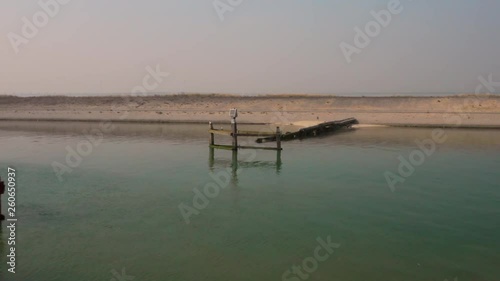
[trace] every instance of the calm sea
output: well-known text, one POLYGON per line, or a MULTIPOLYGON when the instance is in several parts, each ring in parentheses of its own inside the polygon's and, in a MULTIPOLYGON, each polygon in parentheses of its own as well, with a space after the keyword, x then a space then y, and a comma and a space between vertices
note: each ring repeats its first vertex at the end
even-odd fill
MULTIPOLYGON (((93 280, 138 281, 183 280, 328 280, 461 281, 499 280, 500 272, 500 130, 444 129, 445 142, 431 144, 432 129, 398 128, 365 128, 326 137, 283 143, 284 152, 243 150, 236 154, 229 151, 209 151, 207 125, 155 124, 120 124, 99 135, 102 130, 97 123, 0 122, 0 175, 5 182, 8 167, 15 167, 17 183, 16 204, 16 274, 7 273, 8 237, 7 222, 2 222, 0 254, 0 280, 93 280), (427 140, 429 154, 421 153, 416 142, 427 140), (389 172, 399 179, 391 189, 385 177, 389 172), (337 246, 326 249, 320 241, 329 241, 337 246), (89 145, 87 134, 91 129, 95 144, 89 145), (407 162, 402 174, 398 169, 402 162, 407 162), (54 165, 59 168, 59 179, 54 170, 54 165)), ((7 196, 2 195, 2 208, 5 215, 7 196)), ((226 141, 222 135, 216 141, 226 141)))

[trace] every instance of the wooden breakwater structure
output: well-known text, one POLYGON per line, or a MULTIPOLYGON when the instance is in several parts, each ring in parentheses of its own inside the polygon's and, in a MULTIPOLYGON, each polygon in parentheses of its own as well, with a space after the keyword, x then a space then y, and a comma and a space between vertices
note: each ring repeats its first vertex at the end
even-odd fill
POLYGON ((281 151, 281 132, 279 127, 276 127, 276 132, 245 131, 238 130, 237 125, 236 119, 238 115, 237 109, 230 109, 231 125, 231 130, 214 129, 212 122, 209 122, 209 144, 211 148, 232 150, 236 151, 239 149, 253 149, 274 150, 281 151), (242 146, 238 145, 238 136, 250 137, 248 136, 263 137, 273 137, 274 141, 277 143, 276 147, 270 147, 248 146, 242 146), (227 145, 215 144, 215 135, 221 135, 230 136, 232 139, 232 145, 227 145))
POLYGON ((281 133, 280 127, 276 127, 276 132, 246 131, 242 131, 238 130, 236 121, 237 113, 237 109, 230 109, 231 125, 231 130, 218 129, 214 129, 212 122, 209 122, 209 144, 211 148, 226 149, 235 151, 239 149, 261 149, 282 151, 281 142, 320 136, 334 132, 341 129, 349 129, 354 125, 359 123, 357 119, 351 118, 335 121, 326 122, 316 125, 300 129, 295 132, 288 132, 284 134, 281 133), (276 142, 276 147, 241 146, 238 145, 238 136, 252 136, 259 137, 256 141, 257 143, 276 142), (232 137, 232 145, 225 145, 215 144, 215 135, 224 135, 232 137))
POLYGON ((336 131, 340 129, 348 129, 352 127, 352 125, 359 124, 358 120, 354 118, 349 118, 341 120, 322 123, 314 126, 303 128, 295 132, 288 132, 279 136, 279 138, 272 136, 260 138, 256 140, 257 143, 270 142, 276 141, 278 138, 280 142, 283 141, 287 141, 299 139, 309 138, 331 133, 336 131))

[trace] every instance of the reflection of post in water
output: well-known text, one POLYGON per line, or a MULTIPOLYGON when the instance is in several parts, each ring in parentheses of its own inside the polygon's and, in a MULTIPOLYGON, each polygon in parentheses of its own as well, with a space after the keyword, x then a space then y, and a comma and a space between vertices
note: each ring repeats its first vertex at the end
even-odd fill
POLYGON ((238 173, 238 152, 237 150, 233 150, 232 153, 232 160, 231 164, 232 172, 232 181, 233 186, 236 186, 238 182, 238 177, 237 179, 238 173))
POLYGON ((260 167, 275 167, 276 171, 276 174, 280 174, 282 167, 281 151, 277 151, 276 158, 276 162, 270 161, 246 161, 243 159, 240 163, 238 156, 238 150, 232 150, 232 156, 231 161, 225 160, 220 159, 216 161, 215 158, 215 148, 210 147, 209 150, 209 159, 208 163, 210 171, 214 173, 215 165, 218 163, 220 166, 229 167, 231 168, 232 183, 237 185, 238 181, 237 175, 242 171, 237 170, 241 167, 243 168, 260 167))
POLYGON ((277 151, 276 162, 276 173, 279 174, 280 174, 281 170, 282 163, 281 158, 281 151, 279 150, 277 151))
POLYGON ((214 151, 215 149, 211 147, 209 149, 209 165, 210 171, 212 171, 213 173, 215 160, 214 155, 214 151))

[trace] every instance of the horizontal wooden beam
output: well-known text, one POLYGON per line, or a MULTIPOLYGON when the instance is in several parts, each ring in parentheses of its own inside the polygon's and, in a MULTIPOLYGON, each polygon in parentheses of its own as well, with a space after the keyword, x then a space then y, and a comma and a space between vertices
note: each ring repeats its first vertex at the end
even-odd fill
POLYGON ((238 148, 245 149, 252 149, 269 150, 282 150, 281 148, 271 147, 263 147, 247 146, 238 146, 238 148))
POLYGON ((267 132, 247 131, 238 131, 237 135, 240 136, 258 136, 256 137, 263 136, 275 136, 276 134, 277 133, 267 132))
MULTIPOLYGON (((275 147, 265 147, 247 146, 238 146, 238 149, 252 149, 269 150, 282 150, 275 147)), ((230 145, 210 145, 211 148, 220 149, 231 150, 234 148, 230 145)))
POLYGON ((213 144, 215 145, 210 145, 210 148, 220 149, 231 150, 234 148, 230 145, 217 145, 213 144))
POLYGON ((210 129, 209 132, 210 133, 216 134, 223 135, 231 136, 232 132, 229 130, 224 130, 210 129))
MULTIPOLYGON (((276 134, 277 133, 268 132, 248 131, 238 131, 237 136, 255 136, 259 137, 268 136, 275 136, 276 134)), ((211 129, 207 132, 215 134, 231 136, 232 134, 233 133, 229 130, 211 129)))

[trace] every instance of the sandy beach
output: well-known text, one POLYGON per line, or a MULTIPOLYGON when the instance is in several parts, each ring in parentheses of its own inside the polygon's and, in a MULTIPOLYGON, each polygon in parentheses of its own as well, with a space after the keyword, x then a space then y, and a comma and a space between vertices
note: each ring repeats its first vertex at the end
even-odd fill
POLYGON ((181 122, 204 123, 210 121, 217 123, 225 123, 229 121, 228 112, 229 108, 239 108, 239 123, 274 124, 308 126, 318 123, 352 117, 357 118, 362 126, 384 125, 393 126, 485 127, 500 128, 500 97, 495 95, 463 95, 439 97, 353 97, 286 95, 248 96, 182 94, 184 95, 173 95, 138 97, 123 96, 85 97, 52 96, 30 97, 0 96, 0 120, 87 121, 158 122, 181 122))

